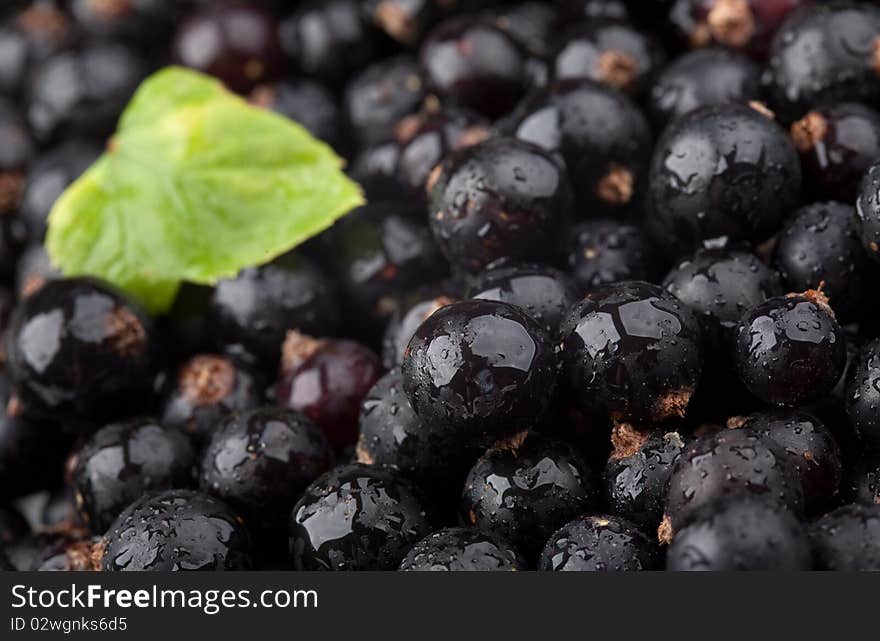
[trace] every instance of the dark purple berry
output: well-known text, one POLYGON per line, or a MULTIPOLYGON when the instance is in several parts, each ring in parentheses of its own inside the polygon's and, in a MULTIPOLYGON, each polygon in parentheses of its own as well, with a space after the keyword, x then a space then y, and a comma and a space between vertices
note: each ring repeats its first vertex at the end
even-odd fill
POLYGON ((574 520, 555 532, 544 547, 537 568, 542 571, 575 571, 598 572, 638 571, 656 570, 659 566, 661 556, 657 543, 649 539, 637 526, 617 516, 605 515, 585 515, 574 520))
POLYGON ((442 530, 431 534, 414 545, 403 560, 399 568, 400 571, 448 571, 452 572, 465 571, 515 571, 526 570, 528 566, 525 560, 515 548, 501 538, 476 529, 455 527, 442 530))

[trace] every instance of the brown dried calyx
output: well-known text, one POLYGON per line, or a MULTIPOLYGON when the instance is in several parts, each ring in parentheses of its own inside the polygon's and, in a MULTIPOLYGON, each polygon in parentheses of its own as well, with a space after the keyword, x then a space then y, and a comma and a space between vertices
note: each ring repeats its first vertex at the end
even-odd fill
POLYGON ((202 355, 195 357, 182 367, 179 376, 179 386, 182 393, 193 405, 198 406, 212 405, 227 397, 232 391, 235 385, 236 373, 234 365, 228 358, 214 355, 202 355))
POLYGON ((618 205, 623 205, 627 204, 631 201, 634 191, 634 178, 632 172, 628 169, 622 166, 614 165, 605 176, 600 179, 597 188, 597 194, 600 199, 609 204, 618 205))
POLYGON ((663 545, 669 545, 672 541, 674 537, 674 532, 671 520, 668 515, 665 514, 657 530, 658 541, 663 545))
POLYGON ((694 391, 692 387, 687 387, 668 392, 657 399, 653 408, 652 417, 655 421, 660 422, 672 418, 683 418, 685 415, 694 391))
POLYGON ((880 36, 876 36, 872 44, 872 68, 876 74, 880 75, 880 36))
POLYGON ((25 177, 23 173, 16 171, 10 171, 6 172, 0 172, 0 217, 14 212, 20 205, 24 190, 25 182, 25 177))
POLYGON ((326 341, 312 337, 295 330, 288 331, 282 347, 281 370, 282 375, 288 374, 298 369, 324 346, 326 341))
POLYGON ((768 118, 775 121, 776 115, 764 102, 754 100, 748 102, 748 106, 755 111, 768 118))
POLYGON ((375 458, 371 452, 367 448, 363 435, 362 434, 358 441, 355 449, 356 459, 358 463, 369 465, 375 465, 375 458))
POLYGON ((611 50, 602 53, 599 57, 597 63, 597 77, 603 83, 619 90, 625 90, 631 88, 635 83, 638 76, 639 68, 637 60, 633 56, 620 51, 611 50))
POLYGON ((815 111, 811 111, 801 119, 792 124, 791 129, 791 136, 796 149, 801 152, 808 152, 815 148, 816 145, 824 140, 828 133, 828 123, 824 116, 815 111))
POLYGON ((374 21, 390 36, 403 44, 413 44, 418 36, 417 24, 398 3, 388 0, 381 0, 374 11, 374 21))
POLYGON ((67 34, 70 24, 68 19, 62 11, 51 3, 31 3, 29 7, 18 14, 17 21, 21 28, 29 32, 43 34, 50 39, 60 40, 67 34))
POLYGON ((130 14, 134 8, 132 0, 86 0, 87 7, 95 14, 103 20, 110 22, 124 17, 130 14))
POLYGON ((105 553, 106 545, 106 541, 102 539, 97 540, 91 540, 79 541, 71 543, 66 547, 63 553, 65 560, 65 565, 64 569, 68 571, 91 572, 101 571, 102 567, 102 561, 105 553))
POLYGON ((817 289, 808 290, 802 293, 795 293, 787 294, 788 298, 804 297, 814 303, 824 311, 833 317, 835 317, 834 312, 830 305, 830 299, 823 291, 825 284, 823 280, 819 285, 817 289))
POLYGON ((106 341, 118 354, 124 357, 134 357, 142 351, 146 340, 146 331, 140 319, 129 309, 123 306, 118 306, 105 316, 106 341))
POLYGON ((644 445, 647 441, 649 437, 648 433, 641 432, 628 423, 616 423, 611 434, 611 441, 613 448, 610 458, 613 460, 620 460, 635 455, 644 445))
POLYGON ((529 430, 525 430, 506 438, 498 440, 492 447, 493 450, 502 450, 511 452, 515 457, 529 434, 529 430))
POLYGON ((707 16, 707 23, 712 36, 717 42, 730 47, 743 47, 748 44, 755 32, 755 19, 747 0, 716 0, 707 16))
POLYGON ((732 416, 727 419, 726 424, 727 429, 739 429, 743 427, 749 420, 749 418, 745 416, 732 416))
POLYGON ((277 93, 274 87, 270 85, 257 85, 250 94, 249 101, 252 105, 265 109, 269 109, 274 103, 276 99, 277 93))

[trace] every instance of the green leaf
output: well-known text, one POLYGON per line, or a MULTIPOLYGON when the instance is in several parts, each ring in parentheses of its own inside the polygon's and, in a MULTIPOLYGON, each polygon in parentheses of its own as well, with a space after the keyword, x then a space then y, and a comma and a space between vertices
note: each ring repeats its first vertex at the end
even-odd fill
POLYGON ((173 66, 156 73, 141 85, 122 117, 106 153, 62 195, 51 212, 46 246, 54 263, 67 275, 91 274, 111 281, 137 298, 153 313, 167 310, 183 280, 206 285, 235 275, 243 268, 267 262, 323 230, 364 201, 359 187, 342 173, 342 162, 328 146, 312 138, 303 128, 282 116, 251 106, 208 76, 173 66))

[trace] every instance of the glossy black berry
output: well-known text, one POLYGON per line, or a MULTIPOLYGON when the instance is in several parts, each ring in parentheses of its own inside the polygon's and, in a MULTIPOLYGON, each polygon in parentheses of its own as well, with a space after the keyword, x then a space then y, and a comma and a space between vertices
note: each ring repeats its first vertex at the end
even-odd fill
POLYGON ((873 454, 868 454, 858 461, 848 475, 847 483, 849 492, 854 502, 869 505, 880 505, 880 458, 873 454))
POLYGON ((415 544, 409 551, 399 567, 399 571, 447 571, 451 572, 466 571, 515 571, 529 569, 526 561, 513 546, 501 538, 474 528, 453 527, 435 532, 415 544))
POLYGON ((810 527, 809 533, 817 569, 840 571, 880 571, 880 505, 848 505, 840 508, 821 518, 810 527))
POLYGON ((534 145, 508 138, 495 138, 451 154, 429 178, 429 218, 432 231, 442 251, 454 266, 473 272, 477 272, 503 259, 540 261, 553 258, 559 251, 557 236, 565 227, 571 206, 571 188, 564 169, 551 155, 534 145))
POLYGON ((359 143, 364 146, 380 143, 392 138, 395 126, 399 120, 417 110, 425 95, 425 89, 417 61, 408 55, 402 55, 375 63, 354 77, 348 84, 345 92, 344 103, 347 118, 359 143))
POLYGON ((665 62, 665 53, 659 43, 627 22, 610 20, 594 20, 586 23, 570 32, 560 45, 553 62, 553 74, 556 79, 579 78, 588 78, 630 95, 640 95, 645 91, 653 76, 665 62))
POLYGON ((677 299, 657 286, 638 281, 630 281, 596 288, 572 308, 562 325, 562 356, 565 375, 570 389, 584 407, 624 421, 657 422, 684 415, 700 376, 703 360, 702 333, 696 316, 677 299))
POLYGON ((476 447, 465 447, 441 425, 423 421, 415 412, 403 388, 403 378, 399 368, 395 368, 378 381, 362 401, 359 425, 359 437, 356 450, 357 460, 362 463, 393 466, 441 503, 451 499, 457 501, 468 470, 482 451, 476 447))
POLYGON ((647 571, 659 568, 661 555, 657 544, 646 536, 637 526, 618 516, 604 515, 584 515, 565 525, 554 533, 544 547, 538 563, 538 571, 576 571, 595 572, 647 571))
POLYGON ((192 487, 194 479, 195 452, 190 440, 181 432, 173 428, 164 427, 153 420, 144 418, 128 420, 103 427, 90 437, 78 452, 73 478, 77 494, 77 503, 90 529, 96 533, 103 533, 127 506, 147 492, 192 487))
POLYGON ((524 432, 495 443, 472 467, 465 483, 460 509, 463 521, 480 529, 508 540, 525 554, 536 554, 555 530, 596 504, 597 496, 592 472, 583 458, 571 445, 531 432, 524 432))
POLYGON ((659 72, 651 87, 648 97, 647 110, 653 122, 660 128, 673 120, 701 107, 732 103, 746 104, 761 99, 761 72, 759 67, 745 56, 725 49, 703 49, 684 54, 659 72))
POLYGON ((263 408, 231 415, 219 423, 201 457, 199 476, 199 484, 202 490, 222 499, 248 519, 250 525, 261 528, 284 528, 291 509, 308 485, 332 466, 333 453, 325 436, 318 426, 304 416, 295 412, 278 408, 263 408))
POLYGON ((880 453, 880 403, 880 338, 865 344, 860 351, 854 364, 849 373, 846 388, 846 408, 850 424, 858 436, 864 448, 876 453, 880 453))
POLYGON ((293 509, 290 520, 290 550, 295 568, 299 570, 392 570, 397 568, 410 548, 432 530, 431 517, 424 502, 411 485, 388 467, 350 464, 334 468, 316 480, 308 489, 293 509))
POLYGON ((539 58, 545 58, 551 54, 555 44, 559 22, 558 10, 553 4, 540 1, 526 1, 513 3, 490 10, 487 14, 496 26, 507 33, 521 44, 530 53, 539 58))
POLYGON ((664 522, 659 531, 662 539, 666 539, 672 531, 676 532, 693 518, 699 509, 728 496, 753 495, 762 499, 777 501, 799 515, 803 512, 804 492, 798 471, 782 447, 775 442, 750 429, 728 429, 702 436, 688 443, 674 467, 668 483, 664 522))
POLYGON ((772 410, 751 416, 743 427, 756 432, 778 444, 784 451, 797 470, 803 485, 806 512, 816 513, 830 505, 837 495, 841 484, 843 462, 840 448, 830 430, 814 416, 806 412, 794 410, 772 410))
POLYGON ((66 141, 42 154, 35 162, 28 172, 28 178, 22 198, 21 215, 29 228, 31 237, 34 242, 42 240, 45 232, 47 219, 51 208, 69 184, 78 178, 101 155, 101 148, 92 141, 75 139, 66 141))
POLYGON ((140 83, 150 71, 149 63, 135 51, 121 44, 96 42, 82 48, 63 52, 51 57, 36 70, 29 84, 29 99, 27 107, 28 122, 35 137, 44 144, 75 135, 107 138, 115 129, 119 116, 140 83))
POLYGON ((121 409, 129 413, 144 401, 139 396, 149 384, 156 349, 151 320, 126 296, 108 284, 93 278, 79 277, 51 281, 22 301, 12 317, 6 343, 8 373, 22 400, 28 407, 66 418, 71 415, 92 420, 115 416, 121 409))
POLYGON ((278 30, 281 46, 289 61, 303 73, 334 85, 339 84, 353 70, 362 67, 373 58, 376 47, 375 32, 366 21, 360 2, 353 0, 311 0, 300 4, 299 8, 281 21, 278 30))
POLYGON ((773 263, 780 274, 788 291, 804 291, 821 287, 838 319, 844 323, 857 320, 867 305, 869 283, 874 281, 876 269, 864 250, 860 239, 858 218, 853 206, 835 202, 812 204, 794 212, 787 220, 777 240, 773 263))
POLYGON ((360 407, 363 399, 382 374, 381 361, 374 352, 362 344, 347 340, 317 339, 291 330, 284 343, 280 377, 274 394, 279 404, 304 414, 320 426, 335 449, 353 445, 357 438, 360 407))
POLYGON ((677 257, 699 248, 705 241, 718 240, 762 242, 777 230, 784 216, 799 202, 801 178, 800 160, 791 141, 784 130, 768 116, 752 108, 739 105, 722 105, 701 108, 670 124, 658 142, 651 165, 650 193, 653 209, 650 228, 669 255, 677 257))
POLYGON ((605 499, 612 512, 628 520, 646 531, 655 531, 662 518, 666 494, 666 487, 674 466, 681 454, 684 444, 681 436, 676 432, 657 431, 650 433, 641 433, 626 426, 617 426, 612 437, 615 447, 604 471, 603 486, 605 499))
POLYGON ((401 119, 394 128, 394 135, 399 153, 395 163, 396 179, 409 195, 420 202, 424 200, 431 185, 429 178, 432 172, 445 157, 455 151, 472 146, 489 138, 490 128, 487 121, 475 113, 458 108, 448 107, 439 109, 429 105, 419 112, 401 119))
POLYGON ((210 437, 227 414, 250 409, 260 405, 263 398, 264 382, 258 374, 239 362, 228 356, 212 354, 199 354, 179 366, 164 392, 159 415, 163 425, 180 429, 188 433, 199 443, 210 437))
POLYGON ((263 266, 244 269, 236 278, 219 282, 216 287, 211 306, 212 328, 218 348, 232 344, 239 344, 259 358, 271 368, 278 362, 286 332, 293 329, 311 333, 333 334, 339 322, 336 295, 331 283, 318 267, 298 253, 288 253, 263 266))
POLYGON ((289 81, 278 81, 273 83, 257 85, 249 95, 252 103, 280 114, 300 124, 314 136, 326 142, 338 150, 348 149, 343 116, 334 96, 328 89, 319 83, 308 79, 289 81))
POLYGON ((347 334, 372 342, 381 335, 396 307, 401 295, 427 282, 438 280, 446 275, 448 267, 424 221, 424 212, 419 208, 388 202, 374 202, 357 209, 339 221, 319 238, 325 249, 322 262, 335 277, 344 313, 349 318, 358 319, 347 327, 347 334))
POLYGON ((70 16, 55 2, 20 2, 16 7, 14 2, 3 2, 3 10, 8 10, 11 15, 0 24, 0 93, 16 97, 25 92, 29 80, 33 71, 49 57, 67 47, 75 40, 76 34, 70 16))
POLYGON ((525 100, 506 126, 518 139, 538 145, 548 151, 559 153, 564 160, 575 191, 577 203, 576 214, 580 217, 619 216, 637 211, 647 182, 647 170, 653 142, 650 127, 638 107, 622 94, 590 80, 570 79, 555 82, 545 91, 537 93, 525 100))
POLYGON ((676 533, 667 553, 666 568, 671 571, 787 571, 810 570, 812 565, 810 546, 806 531, 793 513, 769 500, 751 497, 735 497, 706 505, 695 513, 688 525, 676 533))
POLYGON ((430 286, 427 291, 411 293, 398 303, 398 308, 392 316, 384 334, 382 344, 382 360, 385 370, 400 366, 403 362, 407 346, 412 337, 421 324, 436 311, 456 301, 458 288, 446 283, 435 286, 430 286))
POLYGON ((856 103, 838 103, 814 108, 791 126, 791 136, 800 155, 804 172, 804 183, 810 193, 817 199, 831 199, 851 204, 856 196, 860 182, 865 172, 880 155, 880 113, 864 105, 856 103))
POLYGON ((735 345, 735 363, 741 379, 752 393, 765 402, 782 405, 797 405, 820 398, 829 393, 839 381, 846 365, 846 338, 822 292, 808 292, 769 299, 744 315, 738 326, 735 345))
POLYGON ((443 100, 481 113, 489 117, 499 117, 512 110, 527 89, 526 52, 518 42, 504 31, 486 21, 458 18, 440 24, 431 31, 421 45, 419 59, 428 87, 443 100))
POLYGON ((860 222, 860 238, 870 257, 876 261, 880 260, 880 160, 873 163, 864 176, 858 190, 856 205, 857 212, 860 222))
POLYGON ((471 300, 451 304, 435 312, 418 328, 406 351, 402 368, 405 390, 417 414, 430 425, 442 425, 463 444, 490 443, 496 439, 536 426, 549 407, 556 384, 557 371, 555 354, 547 333, 524 312, 508 304, 491 301, 471 300))
POLYGON ((202 571, 247 570, 251 568, 251 539, 239 516, 220 500, 200 493, 188 490, 171 490, 161 493, 144 496, 124 510, 105 535, 102 571, 202 571))
POLYGON ((502 302, 518 307, 536 321, 551 336, 555 336, 564 317, 569 309, 578 299, 577 290, 567 275, 551 267, 534 264, 524 264, 486 270, 480 274, 470 283, 467 296, 469 298, 502 302))
POLYGON ((679 263, 666 277, 663 282, 664 288, 695 312, 701 319, 706 339, 722 354, 712 354, 714 361, 730 365, 730 360, 727 356, 733 344, 740 319, 748 311, 769 299, 784 294, 783 286, 778 274, 764 265, 757 256, 747 251, 732 249, 704 249, 679 263))
POLYGON ((571 239, 568 245, 567 266, 581 292, 588 292, 600 286, 622 281, 637 280, 647 281, 656 278, 656 253, 643 232, 638 226, 609 219, 597 219, 576 224, 571 230, 571 239))
POLYGON ((217 77, 232 90, 241 93, 247 93, 259 84, 279 78, 285 72, 286 64, 281 48, 275 22, 269 14, 252 4, 225 1, 206 4, 198 9, 182 23, 175 37, 173 56, 178 63, 217 77))

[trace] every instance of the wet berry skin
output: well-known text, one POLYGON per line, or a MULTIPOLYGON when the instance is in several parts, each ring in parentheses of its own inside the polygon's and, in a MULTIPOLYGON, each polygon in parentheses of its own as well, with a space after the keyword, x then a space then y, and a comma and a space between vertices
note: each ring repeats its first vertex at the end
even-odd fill
POLYGON ((473 528, 453 527, 434 532, 414 545, 407 554, 398 569, 402 571, 515 571, 528 569, 527 563, 517 550, 503 539, 473 528))
POLYGON ((513 434, 536 425, 549 407, 556 384, 557 368, 556 359, 550 339, 541 327, 522 311, 508 304, 491 301, 471 300, 451 304, 437 311, 421 325, 409 343, 402 367, 405 391, 419 417, 428 424, 442 426, 462 444, 489 444, 498 438, 513 434))
POLYGON ((436 311, 454 302, 459 298, 460 286, 450 282, 443 282, 422 287, 402 297, 386 328, 382 341, 382 360, 384 368, 389 370, 402 364, 407 346, 414 333, 423 322, 436 311))
POLYGON ((640 31, 625 21, 605 20, 596 20, 584 23, 568 33, 560 45, 553 61, 553 75, 555 79, 578 78, 588 78, 629 95, 640 96, 645 90, 652 77, 665 64, 665 53, 659 43, 651 36, 640 31))
POLYGON ((456 501, 469 468, 482 452, 478 447, 466 447, 446 433, 442 426, 422 421, 415 412, 403 389, 403 378, 399 368, 395 368, 380 379, 363 400, 359 424, 359 437, 356 450, 358 463, 388 465, 396 468, 439 502, 452 497, 456 501))
POLYGON ((809 292, 773 298, 752 309, 743 317, 738 326, 735 347, 735 363, 741 379, 752 393, 764 402, 781 405, 797 405, 822 397, 830 392, 841 378, 846 364, 846 337, 822 294, 809 292))
POLYGON ((631 430, 631 436, 639 435, 635 440, 622 443, 612 452, 603 475, 603 485, 605 500, 614 513, 628 520, 646 531, 654 531, 662 519, 668 479, 671 475, 673 467, 680 457, 684 444, 677 432, 664 433, 663 430, 641 435, 631 430))
POLYGON ((749 252, 735 249, 704 249, 683 260, 669 272, 663 282, 665 289, 694 311, 701 319, 706 339, 723 354, 712 354, 714 361, 730 366, 729 352, 735 338, 737 325, 744 313, 769 299, 783 294, 783 285, 778 274, 764 265, 757 256, 749 252))
POLYGON ((595 572, 648 571, 657 569, 660 564, 660 552, 656 543, 648 538, 637 526, 618 516, 602 515, 584 515, 565 525, 554 533, 544 547, 538 563, 538 571, 574 571, 595 572))
POLYGON ((461 520, 488 533, 500 536, 509 541, 524 553, 531 556, 537 553, 553 531, 595 505, 597 496, 592 472, 583 458, 571 445, 533 432, 525 432, 495 443, 472 467, 466 480, 460 506, 461 520))
MULTIPOLYGON (((836 103, 814 108, 791 126, 791 136, 800 155, 804 172, 804 184, 815 199, 831 199, 850 204, 856 196, 860 182, 865 172, 880 155, 880 113, 860 103, 836 103)), ((880 34, 878 34, 878 46, 880 46, 880 34)))
POLYGON ((259 8, 242 2, 225 1, 204 5, 184 21, 176 35, 173 47, 173 56, 180 64, 217 77, 232 90, 241 93, 247 93, 259 84, 277 79, 284 73, 286 65, 278 38, 275 22, 270 15, 259 8))
POLYGON ((572 201, 571 188, 565 171, 553 157, 536 146, 507 138, 496 138, 450 154, 429 179, 429 218, 432 231, 445 256, 455 266, 471 272, 477 272, 503 259, 515 261, 553 259, 559 252, 557 236, 567 223, 572 201))
POLYGON ((609 219, 597 219, 576 224, 572 229, 568 250, 567 263, 568 269, 582 292, 588 292, 600 286, 622 281, 637 280, 647 281, 655 278, 657 269, 655 251, 640 227, 630 224, 609 219))
POLYGON ((296 570, 393 570, 397 568, 412 545, 433 531, 428 507, 411 485, 388 467, 350 464, 333 468, 310 485, 292 511, 290 521, 290 553, 296 570))
POLYGON ((476 277, 470 284, 468 298, 497 301, 510 304, 520 308, 541 325, 550 336, 555 336, 561 322, 568 310, 578 299, 575 287, 567 275, 551 267, 533 264, 525 264, 487 270, 476 277))
POLYGON ((676 59, 659 72, 650 90, 647 108, 653 122, 660 128, 673 120, 701 107, 732 103, 746 104, 761 97, 761 72, 758 66, 743 55, 723 49, 705 49, 687 53, 676 59))
POLYGON ((702 333, 696 316, 683 304, 658 286, 638 281, 629 281, 600 287, 588 293, 584 299, 574 306, 562 324, 562 358, 565 378, 571 391, 586 409, 607 414, 618 420, 656 422, 684 415, 701 373, 703 360, 702 333))
POLYGON ((194 486, 195 452, 189 438, 175 428, 166 428, 151 419, 143 418, 107 425, 91 436, 77 453, 73 478, 79 508, 92 532, 103 533, 127 506, 146 493, 174 489, 185 489, 194 486))
POLYGON ((221 500, 190 490, 171 490, 164 492, 145 496, 127 507, 109 529, 104 538, 105 551, 102 560, 102 571, 201 571, 250 570, 252 565, 252 547, 250 535, 239 517, 221 500))
POLYGON ((12 318, 6 343, 8 373, 22 400, 28 408, 67 418, 71 415, 92 420, 111 417, 123 409, 129 413, 143 402, 142 393, 149 384, 156 348, 151 319, 124 295, 108 284, 95 278, 79 277, 50 281, 20 304, 12 318))
POLYGON ((587 79, 569 79, 555 82, 546 89, 524 100, 505 127, 505 131, 521 140, 535 144, 550 152, 559 153, 564 160, 574 189, 577 203, 576 215, 583 219, 603 216, 619 218, 639 211, 647 181, 648 167, 653 140, 649 125, 638 107, 630 100, 620 93, 587 79))
POLYGON ((743 427, 754 431, 778 444, 785 452, 798 471, 804 488, 805 506, 807 513, 817 514, 832 504, 840 489, 843 463, 840 448, 830 430, 820 421, 809 413, 797 410, 771 410, 751 416, 743 427))
POLYGON ((797 571, 810 570, 812 563, 810 545, 806 532, 796 516, 787 509, 770 501, 752 497, 737 497, 710 504, 697 511, 688 525, 676 533, 667 553, 666 569, 672 571, 797 571))
POLYGON ((813 106, 842 101, 875 103, 880 93, 880 75, 877 68, 877 38, 880 31, 880 9, 872 4, 851 2, 818 3, 812 8, 795 13, 782 26, 773 39, 768 67, 763 80, 771 106, 779 115, 783 122, 791 122, 802 116, 813 106))
POLYGON ((848 474, 847 489, 854 502, 869 505, 880 505, 880 458, 873 454, 864 457, 856 463, 855 468, 848 474))
POLYGON ((824 516, 811 526, 809 532, 817 569, 837 571, 880 571, 880 505, 848 505, 840 508, 824 516))
POLYGON ((278 408, 262 408, 231 415, 221 422, 214 432, 202 455, 199 467, 199 485, 203 491, 222 499, 244 516, 253 528, 283 528, 294 504, 308 485, 332 466, 333 453, 323 433, 311 420, 295 412, 278 408))
POLYGON ((651 165, 650 195, 654 211, 649 228, 674 258, 699 248, 706 241, 720 239, 758 243, 765 240, 777 230, 784 215, 793 209, 800 199, 801 167, 795 148, 784 130, 767 116, 750 107, 730 104, 698 109, 669 124, 657 144, 651 165))
POLYGON ((460 18, 443 22, 430 32, 421 46, 419 58, 427 86, 443 100, 462 107, 472 109, 489 117, 496 118, 512 110, 527 88, 526 53, 517 41, 487 21, 460 18))
POLYGON ((880 160, 873 163, 864 176, 858 190, 856 208, 860 223, 860 237, 863 245, 871 258, 875 261, 880 261, 880 160))
POLYGON ((191 435, 196 441, 201 442, 209 438, 221 420, 229 413, 251 409, 260 404, 263 398, 264 383, 260 377, 249 368, 227 356, 210 354, 200 354, 181 365, 164 394, 160 415, 162 424, 180 429, 191 435))
POLYGON ((244 269, 235 279, 221 281, 216 287, 210 310, 212 329, 218 349, 233 344, 239 344, 272 369, 277 365, 287 330, 295 329, 309 333, 333 334, 339 321, 336 293, 330 281, 318 267, 298 253, 289 253, 263 266, 244 269))
POLYGON ((799 515, 803 512, 804 493, 798 470, 780 445, 756 432, 746 429, 733 429, 702 436, 687 444, 675 466, 668 483, 664 525, 677 531, 691 520, 700 508, 728 496, 753 495, 762 499, 778 501, 799 515))
POLYGON ((853 206, 835 202, 813 204, 796 211, 788 218, 778 238, 773 261, 789 291, 804 291, 821 287, 839 321, 845 323, 858 320, 869 296, 867 288, 876 276, 876 269, 861 244, 858 219, 853 206))
POLYGON ((361 401, 382 375, 381 359, 368 348, 353 341, 343 340, 317 339, 292 331, 288 335, 284 345, 281 376, 276 387, 276 399, 280 405, 303 413, 321 427, 333 447, 338 449, 354 444, 357 438, 358 422, 361 401))
POLYGON ((865 344, 860 351, 854 364, 847 376, 846 393, 846 409, 850 424, 858 436, 863 447, 874 453, 880 453, 880 403, 880 339, 876 339, 865 344))

